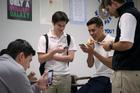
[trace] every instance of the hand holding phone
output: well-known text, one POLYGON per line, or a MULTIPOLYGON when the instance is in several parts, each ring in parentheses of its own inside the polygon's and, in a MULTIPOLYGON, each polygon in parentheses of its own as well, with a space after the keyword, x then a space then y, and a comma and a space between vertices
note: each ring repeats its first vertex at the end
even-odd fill
POLYGON ((79 44, 80 47, 86 47, 86 45, 84 44, 79 44))
POLYGON ((88 49, 86 45, 84 44, 79 44, 79 45, 83 52, 87 53, 87 49, 88 49))

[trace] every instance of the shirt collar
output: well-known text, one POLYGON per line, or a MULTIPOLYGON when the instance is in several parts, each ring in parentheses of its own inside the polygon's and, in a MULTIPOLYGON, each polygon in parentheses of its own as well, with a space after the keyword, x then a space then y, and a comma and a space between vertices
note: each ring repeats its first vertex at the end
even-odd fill
MULTIPOLYGON (((55 38, 56 36, 52 34, 53 29, 50 29, 48 33, 48 36, 51 38, 55 38)), ((61 37, 63 36, 67 36, 68 35, 64 32, 61 37)))
POLYGON ((134 7, 134 2, 127 2, 125 3, 120 7, 117 9, 118 14, 121 16, 126 10, 131 8, 134 7))

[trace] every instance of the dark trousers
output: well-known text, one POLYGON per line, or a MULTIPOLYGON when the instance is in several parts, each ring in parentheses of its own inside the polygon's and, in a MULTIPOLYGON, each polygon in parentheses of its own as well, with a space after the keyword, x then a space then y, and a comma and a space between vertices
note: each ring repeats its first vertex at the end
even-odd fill
POLYGON ((88 82, 89 83, 87 83, 78 90, 79 91, 75 93, 111 93, 111 89, 112 87, 110 82, 110 78, 103 76, 98 76, 100 77, 95 77, 90 79, 88 82))

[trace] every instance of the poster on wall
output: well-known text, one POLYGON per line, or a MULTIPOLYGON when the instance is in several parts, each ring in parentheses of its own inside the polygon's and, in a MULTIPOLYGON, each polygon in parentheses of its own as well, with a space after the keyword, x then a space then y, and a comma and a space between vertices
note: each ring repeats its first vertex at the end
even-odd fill
POLYGON ((7 0, 7 15, 8 19, 19 20, 32 21, 32 0, 7 0))
POLYGON ((74 23, 84 23, 85 25, 86 21, 86 0, 70 0, 70 21, 74 23))

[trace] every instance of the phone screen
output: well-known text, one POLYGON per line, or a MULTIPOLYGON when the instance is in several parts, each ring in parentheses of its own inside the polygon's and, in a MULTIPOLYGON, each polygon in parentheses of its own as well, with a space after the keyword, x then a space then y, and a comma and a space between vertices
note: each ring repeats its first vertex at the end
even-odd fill
POLYGON ((48 73, 48 82, 47 82, 49 86, 52 84, 53 76, 53 70, 49 70, 48 73))

